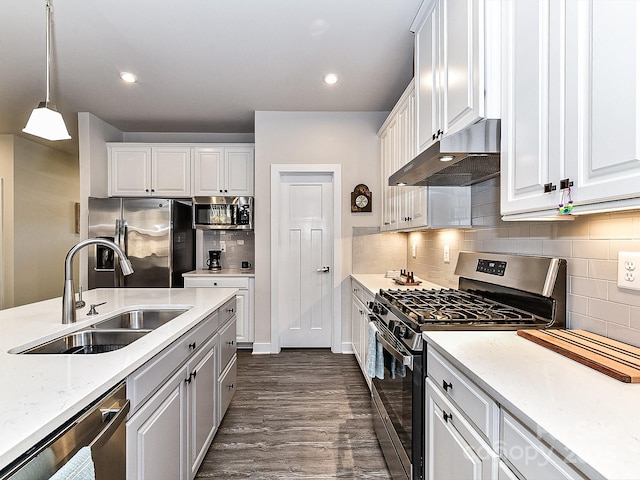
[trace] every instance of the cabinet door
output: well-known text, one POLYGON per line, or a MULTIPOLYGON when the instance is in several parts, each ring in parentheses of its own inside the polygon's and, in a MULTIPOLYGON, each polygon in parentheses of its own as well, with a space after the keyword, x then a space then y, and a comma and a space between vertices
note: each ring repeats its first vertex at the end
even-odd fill
POLYGON ((360 301, 352 294, 351 323, 352 349, 361 369, 364 369, 364 362, 361 354, 362 350, 361 340, 362 318, 362 310, 360 301))
POLYGON ((109 147, 109 173, 108 177, 109 185, 109 196, 149 196, 151 191, 151 148, 145 147, 140 147, 125 146, 121 147, 109 147))
POLYGON ((173 197, 191 197, 191 147, 152 147, 152 187, 151 192, 152 196, 173 197))
POLYGON ((503 62, 503 87, 501 161, 501 214, 506 214, 555 208, 560 201, 559 180, 566 177, 564 162, 564 150, 561 142, 563 125, 561 121, 564 110, 561 94, 564 87, 563 82, 564 41, 559 36, 559 3, 552 0, 503 0, 503 62), (552 184, 556 190, 545 191, 545 184, 552 184))
POLYGON ((254 342, 250 331, 249 317, 250 305, 249 290, 238 290, 236 297, 236 341, 239 342, 254 342))
POLYGON ((229 147, 225 148, 225 181, 226 185, 224 194, 230 196, 253 196, 254 190, 254 147, 229 147))
POLYGON ((182 420, 186 405, 184 400, 186 368, 182 368, 136 413, 127 422, 126 428, 127 448, 127 480, 153 480, 161 478, 168 478, 186 480, 184 473, 184 456, 186 440, 182 420))
POLYGON ((439 81, 440 69, 440 43, 439 39, 440 31, 440 1, 436 1, 431 12, 425 19, 424 23, 416 30, 415 38, 416 72, 416 84, 417 144, 418 152, 421 152, 435 142, 442 130, 441 118, 440 89, 439 81))
POLYGON ((475 122, 484 114, 484 67, 484 32, 484 18, 480 18, 480 7, 485 1, 440 1, 441 37, 442 68, 440 77, 442 93, 443 108, 442 115, 445 133, 451 133, 475 122))
POLYGON ((217 428, 218 422, 215 399, 217 394, 217 370, 216 366, 217 350, 217 338, 215 337, 209 340, 189 363, 188 391, 189 405, 188 427, 189 447, 188 465, 190 466, 191 478, 195 475, 199 467, 217 428))
POLYGON ((224 147, 196 147, 194 153, 193 196, 220 196, 224 189, 223 184, 223 179, 224 147))
POLYGON ((492 479, 497 477, 499 457, 475 431, 458 410, 441 396, 432 382, 427 379, 426 430, 426 452, 427 478, 433 479, 462 478, 471 480, 492 479))
POLYGON ((388 185, 388 178, 395 172, 393 169, 393 160, 392 155, 394 144, 394 137, 395 133, 392 129, 388 129, 381 135, 381 148, 382 170, 383 183, 382 216, 382 220, 381 231, 389 231, 397 228, 397 223, 396 200, 395 196, 398 189, 397 187, 392 187, 388 185))
POLYGON ((640 2, 627 0, 568 0, 566 4, 567 38, 567 91, 566 151, 567 161, 576 167, 569 175, 574 182, 573 199, 579 209, 579 203, 593 203, 604 200, 616 200, 639 196, 640 166, 640 2))

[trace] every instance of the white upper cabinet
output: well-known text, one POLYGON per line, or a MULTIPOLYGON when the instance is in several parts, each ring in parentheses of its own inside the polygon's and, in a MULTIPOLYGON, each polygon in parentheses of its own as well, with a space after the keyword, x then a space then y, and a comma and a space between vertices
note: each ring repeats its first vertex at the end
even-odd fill
POLYGON ((254 190, 254 145, 196 147, 194 153, 194 175, 193 180, 194 196, 253 196, 254 190))
POLYGON ((536 218, 558 218, 559 203, 567 204, 569 190, 563 187, 570 186, 575 214, 640 206, 640 24, 640 2, 628 0, 503 0, 503 85, 501 167, 501 211, 505 220, 536 218))
POLYGON ((562 98, 565 45, 559 35, 560 28, 551 29, 552 9, 554 22, 558 21, 561 2, 554 0, 506 0, 503 7, 503 84, 501 160, 501 210, 503 214, 522 211, 557 207, 559 180, 566 177, 563 158, 562 137, 562 98))
POLYGON ((573 199, 578 211, 580 203, 590 203, 602 201, 617 201, 635 197, 626 204, 640 205, 640 66, 640 3, 636 0, 567 0, 566 103, 567 107, 565 133, 567 163, 571 166, 569 177, 574 180, 573 199))
POLYGON ((500 0, 436 0, 424 2, 411 28, 415 33, 415 59, 417 110, 417 141, 418 153, 422 152, 442 136, 456 132, 482 118, 498 118, 500 107, 500 0))
POLYGON ((411 161, 415 156, 416 107, 415 98, 415 83, 412 82, 407 88, 378 133, 381 139, 381 156, 383 187, 381 231, 411 230, 422 228, 451 227, 470 226, 471 220, 470 187, 410 187, 388 186, 388 179, 391 175, 411 161))
POLYGON ((122 144, 115 145, 108 145, 109 158, 109 195, 122 197, 137 196, 186 197, 191 196, 191 148, 182 146, 157 146, 122 144))

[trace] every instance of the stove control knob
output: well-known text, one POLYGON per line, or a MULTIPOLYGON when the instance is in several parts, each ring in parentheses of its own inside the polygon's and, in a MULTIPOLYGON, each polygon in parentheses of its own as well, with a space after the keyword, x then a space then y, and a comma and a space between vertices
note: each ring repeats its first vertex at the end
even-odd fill
POLYGON ((407 336, 407 327, 403 325, 398 325, 396 331, 400 338, 406 338, 407 336))
POLYGON ((370 310, 374 310, 373 309, 375 305, 376 304, 372 301, 368 301, 370 302, 367 302, 368 307, 370 310))
POLYGON ((378 307, 380 315, 386 315, 388 312, 386 308, 384 306, 380 305, 378 307))
POLYGON ((372 302, 370 308, 373 314, 379 314, 379 305, 372 302))

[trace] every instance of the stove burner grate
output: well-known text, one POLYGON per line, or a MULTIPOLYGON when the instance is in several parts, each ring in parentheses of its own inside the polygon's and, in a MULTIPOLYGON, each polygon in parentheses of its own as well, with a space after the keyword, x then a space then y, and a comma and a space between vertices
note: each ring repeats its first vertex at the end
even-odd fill
POLYGON ((441 290, 414 290, 410 291, 392 290, 382 291, 382 296, 388 300, 391 304, 418 325, 427 324, 433 325, 438 324, 466 324, 471 325, 480 323, 484 325, 514 324, 519 323, 525 325, 540 322, 533 314, 463 291, 448 289, 441 290))

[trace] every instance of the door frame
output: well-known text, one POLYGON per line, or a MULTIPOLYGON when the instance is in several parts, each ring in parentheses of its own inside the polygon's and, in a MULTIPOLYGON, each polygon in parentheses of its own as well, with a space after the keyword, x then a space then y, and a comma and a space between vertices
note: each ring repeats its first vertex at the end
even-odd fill
POLYGON ((333 353, 342 353, 341 336, 341 280, 343 276, 342 267, 342 220, 341 216, 342 206, 341 171, 341 164, 271 164, 271 226, 270 273, 271 287, 270 291, 271 309, 270 315, 271 323, 271 353, 276 354, 280 352, 278 295, 274 286, 278 285, 277 271, 278 255, 280 210, 279 199, 279 188, 282 175, 295 174, 307 174, 311 173, 332 175, 333 181, 333 263, 330 274, 333 293, 333 311, 331 329, 331 349, 333 353))

